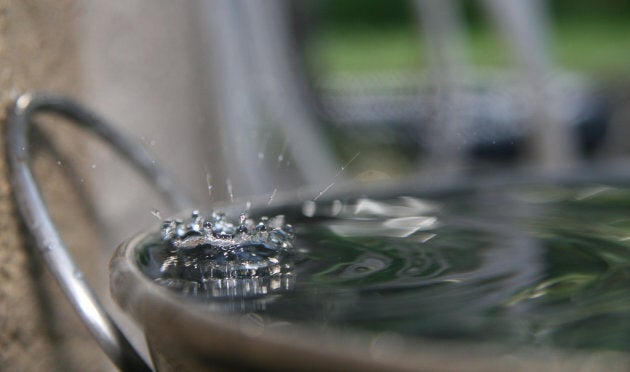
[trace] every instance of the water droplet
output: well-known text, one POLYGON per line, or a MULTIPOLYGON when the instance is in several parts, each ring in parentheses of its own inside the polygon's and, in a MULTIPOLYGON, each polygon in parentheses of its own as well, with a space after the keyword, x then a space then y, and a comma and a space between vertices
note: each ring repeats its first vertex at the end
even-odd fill
POLYGON ((156 140, 151 140, 150 142, 150 146, 155 146, 156 144, 156 140))
POLYGON ((57 161, 57 165, 60 165, 58 166, 62 165, 62 162, 61 161, 57 161))
POLYGON ((212 199, 212 175, 208 172, 206 172, 206 184, 208 187, 208 197, 211 201, 212 199))
POLYGON ((151 214, 159 220, 162 220, 162 217, 160 211, 156 209, 152 209, 154 210, 151 210, 151 214))
POLYGON ((282 146, 281 150, 277 157, 278 169, 285 158, 285 155, 284 155, 286 152, 288 144, 288 140, 286 139, 285 139, 282 146))
POLYGON ((312 217, 315 215, 316 209, 316 204, 314 201, 308 200, 303 203, 302 208, 302 212, 304 216, 308 217, 312 217))
POLYGON ((275 187, 269 198, 267 205, 271 205, 271 204, 277 193, 278 189, 276 188, 275 187))
POLYGON ((343 203, 339 200, 334 200, 331 207, 331 215, 334 216, 338 215, 342 210, 343 206, 343 203))
POLYGON ((94 169, 96 168, 96 164, 91 164, 91 168, 94 169))
POLYGON ((259 160, 263 160, 265 156, 263 152, 258 152, 258 154, 257 155, 259 160))
POLYGON ((333 179, 335 179, 342 174, 345 170, 360 154, 360 152, 357 152, 346 164, 342 166, 336 174, 333 179))
POLYGON ((226 185, 229 197, 231 202, 235 201, 234 200, 234 196, 233 192, 232 183, 229 177, 228 179, 227 177, 226 181, 226 185))
POLYGON ((317 201, 317 199, 318 199, 331 188, 333 187, 335 183, 333 182, 331 183, 317 194, 313 199, 313 201, 317 201))

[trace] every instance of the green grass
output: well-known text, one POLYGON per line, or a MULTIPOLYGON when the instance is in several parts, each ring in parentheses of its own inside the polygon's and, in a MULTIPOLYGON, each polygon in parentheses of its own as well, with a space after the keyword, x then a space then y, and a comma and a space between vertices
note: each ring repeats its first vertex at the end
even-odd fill
POLYGON ((345 30, 339 29, 318 33, 307 50, 309 58, 318 69, 322 69, 326 72, 344 72, 348 71, 363 72, 378 70, 409 70, 416 69, 422 66, 422 49, 417 49, 413 47, 417 40, 416 36, 411 30, 397 29, 374 30, 370 29, 354 29, 350 28, 345 30))
MULTIPOLYGON (((349 72, 366 72, 382 70, 409 71, 421 69, 426 66, 426 52, 421 35, 412 28, 376 30, 372 29, 337 29, 319 33, 307 47, 308 56, 317 71, 326 73, 349 72)), ((630 22, 600 20, 563 22, 555 25, 551 42, 551 53, 557 65, 563 68, 587 73, 605 78, 630 77, 630 22)), ((473 64, 484 67, 508 67, 513 65, 513 59, 503 40, 497 33, 487 29, 475 29, 468 34, 469 57, 473 64)))
POLYGON ((623 77, 628 78, 630 74, 630 22, 579 22, 561 24, 556 27, 556 36, 554 40, 554 49, 558 63, 568 68, 608 77, 623 77))

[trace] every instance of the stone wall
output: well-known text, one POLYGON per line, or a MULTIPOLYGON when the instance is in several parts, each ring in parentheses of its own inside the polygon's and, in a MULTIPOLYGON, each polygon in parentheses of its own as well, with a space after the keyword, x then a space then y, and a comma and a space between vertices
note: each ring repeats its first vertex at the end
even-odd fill
MULTIPOLYGON (((0 144, 0 258, 0 369, 10 371, 67 370, 109 370, 113 368, 66 301, 54 280, 42 265, 17 217, 9 183, 3 138, 0 144)), ((3 134, 7 108, 20 92, 44 90, 60 92, 74 96, 78 95, 80 88, 79 65, 76 40, 75 21, 80 11, 73 0, 46 1, 42 0, 0 0, 0 128, 3 134)), ((88 239, 96 234, 90 226, 90 212, 79 193, 75 192, 68 175, 73 172, 71 163, 59 163, 64 155, 71 159, 88 148, 76 145, 85 141, 76 132, 65 128, 57 129, 57 121, 46 120, 45 127, 61 152, 53 155, 44 145, 35 160, 36 175, 46 193, 46 198, 69 246, 77 246, 83 249, 77 252, 80 264, 94 260, 93 246, 85 246, 88 239)))

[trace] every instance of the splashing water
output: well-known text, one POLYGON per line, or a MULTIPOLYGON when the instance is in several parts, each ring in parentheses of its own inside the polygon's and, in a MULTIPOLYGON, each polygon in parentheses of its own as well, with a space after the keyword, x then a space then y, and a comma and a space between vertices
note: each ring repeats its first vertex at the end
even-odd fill
POLYGON ((284 222, 284 216, 280 215, 272 218, 262 217, 257 221, 249 217, 247 213, 241 213, 238 223, 233 223, 225 214, 213 212, 208 218, 202 216, 195 210, 187 220, 165 220, 160 231, 161 239, 150 246, 146 252, 153 263, 157 263, 159 267, 154 267, 152 275, 157 282, 173 289, 216 297, 266 294, 274 290, 290 286, 293 251, 293 228, 284 222))

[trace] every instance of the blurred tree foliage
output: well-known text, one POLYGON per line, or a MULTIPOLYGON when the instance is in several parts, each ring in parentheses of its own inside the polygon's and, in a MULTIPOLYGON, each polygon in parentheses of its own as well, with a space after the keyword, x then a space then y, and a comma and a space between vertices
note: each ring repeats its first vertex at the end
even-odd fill
POLYGON ((602 0, 598 1, 586 0, 555 0, 549 2, 549 7, 552 17, 558 21, 569 20, 592 19, 596 18, 601 19, 613 19, 617 20, 621 19, 630 20, 630 1, 624 0, 602 0))
MULTIPOLYGON (((311 68, 318 71, 354 71, 393 70, 410 71, 421 67, 426 58, 422 39, 419 35, 412 0, 390 0, 386 1, 366 0, 306 0, 296 3, 302 16, 299 25, 314 32, 308 33, 307 53, 310 58, 311 68)), ((604 78, 615 79, 620 76, 630 76, 630 37, 630 0, 550 0, 546 4, 551 23, 550 44, 554 60, 564 68, 598 75, 604 78)), ((503 67, 513 64, 512 56, 484 8, 482 0, 457 0, 468 32, 467 41, 472 63, 480 66, 503 67)))
POLYGON ((342 1, 334 0, 308 0, 311 8, 315 10, 321 23, 326 26, 338 28, 369 28, 398 27, 402 24, 408 24, 412 22, 413 17, 411 1, 403 0, 377 1, 353 0, 346 0, 342 1))
MULTIPOLYGON (((310 8, 316 12, 322 23, 329 27, 348 28, 378 28, 389 27, 394 28, 412 24, 413 20, 412 4, 410 0, 369 1, 363 0, 307 0, 310 8)), ((599 1, 585 0, 551 0, 547 2, 551 17, 557 21, 588 19, 598 18, 603 19, 630 19, 630 1, 624 0, 603 0, 599 1)), ((460 0, 461 7, 464 16, 470 26, 477 27, 486 23, 487 19, 480 0, 460 0)))

